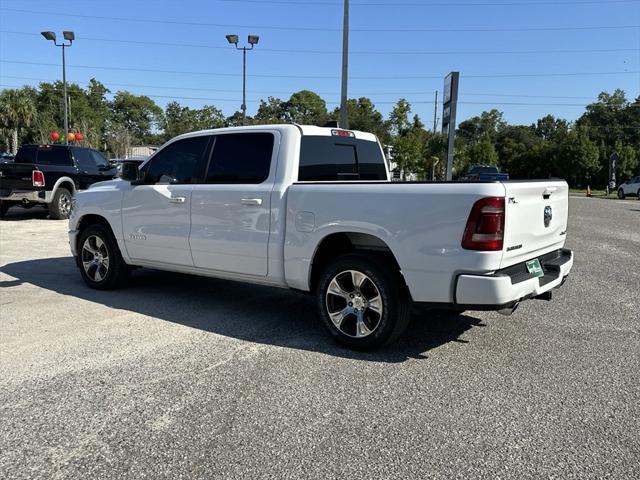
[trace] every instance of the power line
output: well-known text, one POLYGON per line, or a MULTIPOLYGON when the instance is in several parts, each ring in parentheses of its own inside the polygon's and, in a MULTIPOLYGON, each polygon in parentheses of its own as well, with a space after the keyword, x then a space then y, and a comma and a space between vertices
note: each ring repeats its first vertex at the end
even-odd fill
MULTIPOLYGON (((52 16, 61 16, 67 18, 76 18, 145 23, 228 28, 238 28, 272 30, 307 31, 330 32, 341 32, 340 28, 261 25, 226 24, 203 22, 168 20, 89 15, 68 13, 48 12, 0 7, 0 10, 21 13, 52 16)), ((574 26, 552 27, 548 26, 534 27, 481 28, 459 28, 455 27, 441 28, 397 27, 389 28, 383 27, 351 28, 349 32, 384 33, 399 33, 421 32, 425 33, 472 32, 476 33, 489 32, 515 32, 564 31, 616 30, 640 28, 640 25, 598 25, 594 26, 574 26)))
MULTIPOLYGON (((640 0, 584 0, 580 1, 570 0, 558 0, 556 1, 534 1, 512 2, 474 2, 470 3, 462 2, 448 2, 444 3, 440 2, 428 3, 402 2, 361 2, 351 3, 352 6, 383 7, 421 7, 425 8, 448 7, 471 7, 500 6, 498 7, 543 6, 602 5, 638 3, 640 0)), ((279 5, 300 5, 307 6, 311 5, 322 6, 341 6, 341 3, 333 2, 309 1, 279 0, 269 0, 268 2, 256 0, 218 0, 223 2, 240 4, 245 3, 268 5, 278 4, 279 5)))
MULTIPOLYGON (((351 55, 387 55, 391 56, 414 55, 507 55, 554 54, 597 53, 640 52, 640 48, 609 48, 605 49, 563 49, 553 50, 545 49, 523 50, 485 50, 481 51, 465 50, 415 51, 350 51, 351 55)), ((198 48, 213 49, 231 51, 227 46, 219 46, 202 44, 145 41, 126 39, 113 39, 82 36, 82 41, 90 41, 129 44, 149 45, 165 47, 198 48)), ((262 51, 291 54, 318 54, 341 55, 341 50, 313 50, 261 48, 262 51)), ((34 36, 39 37, 39 33, 0 30, 0 33, 16 35, 34 36)))
MULTIPOLYGON (((578 72, 521 73, 495 74, 464 74, 460 76, 467 79, 478 78, 518 78, 541 77, 584 76, 619 75, 639 74, 640 70, 628 71, 578 72)), ((162 73, 215 76, 238 77, 238 73, 191 71, 171 70, 129 67, 110 67, 98 65, 67 65, 67 68, 96 69, 100 70, 133 71, 156 73, 162 73)), ((381 80, 404 79, 442 79, 442 75, 399 74, 392 76, 349 76, 353 80, 381 80)), ((251 77, 268 78, 336 79, 341 77, 328 75, 312 74, 304 75, 282 74, 250 74, 251 77)), ((58 67, 59 65, 55 63, 20 61, 16 60, 0 60, 3 63, 58 67)))
MULTIPOLYGON (((137 84, 105 82, 99 82, 106 86, 142 88, 195 91, 205 91, 231 93, 236 93, 238 89, 226 89, 200 88, 180 86, 137 84)), ((595 97, 585 96, 550 95, 516 94, 464 92, 461 96, 475 96, 517 98, 563 99, 584 100, 593 100, 595 97)), ((373 96, 396 95, 431 95, 433 91, 416 91, 407 90, 403 91, 393 91, 359 92, 354 97, 369 95, 373 96)), ((5 78, 21 80, 29 80, 52 83, 58 81, 58 79, 44 79, 37 77, 33 77, 13 76, 0 74, 0 78, 5 78)), ((255 93, 266 94, 270 95, 277 94, 283 94, 290 95, 295 89, 289 90, 251 90, 255 93)), ((338 91, 313 91, 320 95, 339 95, 338 91)), ((88 80, 71 80, 70 83, 88 83, 88 80)))
MULTIPOLYGON (((506 102, 484 101, 458 101, 458 105, 475 105, 498 106, 540 106, 545 107, 549 106, 576 107, 584 108, 590 105, 598 105, 597 101, 591 104, 577 103, 556 103, 522 102, 506 102)), ((134 95, 138 95, 153 98, 165 98, 170 99, 210 101, 221 102, 240 102, 240 99, 230 98, 194 97, 190 96, 170 95, 160 95, 132 92, 128 92, 134 95)), ((412 105, 429 105, 434 102, 431 100, 419 100, 407 102, 412 105)), ((328 101, 323 100, 316 102, 304 102, 307 104, 312 104, 339 105, 340 102, 328 101)), ((386 105, 396 105, 397 101, 376 101, 375 104, 386 105)), ((1 87, 14 88, 21 87, 18 85, 0 84, 1 87)), ((263 99, 252 99, 247 102, 256 103, 260 103, 263 99)), ((640 105, 631 104, 627 107, 640 108, 640 105)))

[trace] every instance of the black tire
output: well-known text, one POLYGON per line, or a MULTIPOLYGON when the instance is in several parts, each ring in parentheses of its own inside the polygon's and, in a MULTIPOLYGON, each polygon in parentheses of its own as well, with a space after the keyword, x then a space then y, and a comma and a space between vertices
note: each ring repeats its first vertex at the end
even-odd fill
POLYGON ((71 213, 72 195, 70 191, 62 187, 57 189, 48 208, 51 219, 59 220, 68 219, 71 213))
POLYGON ((0 200, 0 217, 4 217, 8 211, 8 210, 12 205, 11 203, 7 202, 1 202, 0 200))
POLYGON ((618 198, 622 200, 623 199, 625 199, 625 194, 623 189, 621 188, 619 188, 617 194, 618 198))
POLYGON ((640 189, 638 189, 637 194, 637 199, 640 200, 640 189))
POLYGON ((316 296, 320 316, 333 337, 340 343, 350 348, 361 350, 370 350, 391 343, 400 337, 408 325, 410 318, 411 304, 408 293, 400 274, 378 257, 361 254, 348 254, 337 258, 328 265, 319 277, 316 296), (352 271, 366 277, 357 288, 352 271), (327 292, 335 281, 339 288, 340 295, 327 292), (336 318, 337 311, 341 311, 342 319, 332 320, 331 313, 336 318), (347 309, 348 313, 342 314, 347 309))
POLYGON ((84 281, 89 287, 100 290, 109 290, 117 288, 125 284, 129 277, 131 269, 123 260, 115 238, 110 230, 101 224, 95 224, 89 226, 81 232, 78 242, 76 262, 84 281), (84 248, 88 240, 88 248, 84 248))

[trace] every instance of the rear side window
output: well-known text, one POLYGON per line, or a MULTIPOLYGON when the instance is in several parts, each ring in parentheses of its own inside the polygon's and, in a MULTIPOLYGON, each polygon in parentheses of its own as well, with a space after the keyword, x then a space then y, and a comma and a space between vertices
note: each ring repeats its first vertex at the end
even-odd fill
POLYGON ((212 155, 206 175, 206 183, 223 183, 258 184, 263 182, 268 178, 269 174, 274 143, 274 134, 257 132, 253 133, 225 134, 216 136, 212 155))
POLYGON ((14 160, 15 163, 36 163, 36 156, 37 146, 24 146, 19 148, 19 149, 14 160))
POLYGON ((69 148, 54 146, 52 147, 46 147, 38 148, 37 160, 37 164, 45 165, 68 166, 72 165, 69 148))
POLYGON ((209 142, 210 136, 199 136, 176 141, 167 146, 161 150, 150 160, 145 177, 145 183, 150 184, 187 184, 196 182, 198 174, 198 164, 203 158, 209 142))
POLYGON ((303 136, 301 142, 300 161, 298 181, 327 181, 350 180, 387 180, 384 157, 378 143, 364 140, 345 137, 310 136, 303 136))

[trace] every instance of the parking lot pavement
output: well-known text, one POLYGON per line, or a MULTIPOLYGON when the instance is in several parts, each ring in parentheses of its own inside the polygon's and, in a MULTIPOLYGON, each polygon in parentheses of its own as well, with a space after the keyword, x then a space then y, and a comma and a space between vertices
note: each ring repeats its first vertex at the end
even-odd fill
POLYGON ((68 252, 65 222, 47 220, 44 213, 13 212, 0 225, 0 478, 42 478, 368 478, 640 478, 640 203, 572 198, 568 244, 577 254, 572 276, 551 302, 528 301, 511 317, 476 312, 414 319, 402 341, 377 353, 355 353, 336 346, 317 321, 313 300, 302 294, 223 281, 142 270, 137 271, 129 288, 108 293, 85 288, 68 252))

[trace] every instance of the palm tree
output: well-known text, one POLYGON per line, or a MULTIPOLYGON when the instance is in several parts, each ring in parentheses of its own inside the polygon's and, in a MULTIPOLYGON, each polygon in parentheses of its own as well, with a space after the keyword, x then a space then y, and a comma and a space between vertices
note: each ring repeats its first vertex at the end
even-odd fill
POLYGON ((6 89, 0 92, 0 121, 4 127, 11 131, 12 154, 16 155, 18 148, 18 140, 20 129, 31 126, 35 119, 37 110, 34 99, 26 88, 21 89, 6 89))

